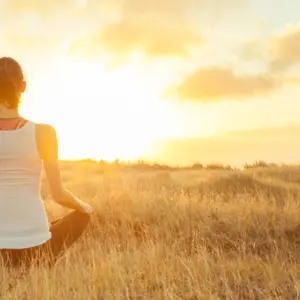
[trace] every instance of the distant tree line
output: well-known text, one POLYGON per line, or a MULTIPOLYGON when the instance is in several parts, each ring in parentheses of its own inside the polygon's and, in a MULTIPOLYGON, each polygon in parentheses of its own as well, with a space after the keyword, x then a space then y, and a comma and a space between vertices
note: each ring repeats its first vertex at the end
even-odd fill
MULTIPOLYGON (((197 162, 193 164, 185 166, 178 166, 149 162, 145 160, 129 161, 121 161, 118 159, 112 162, 108 162, 104 160, 99 161, 90 159, 84 159, 82 160, 62 160, 61 162, 64 164, 74 164, 72 163, 81 164, 91 164, 98 165, 100 169, 106 170, 107 169, 128 169, 140 171, 152 171, 163 170, 167 171, 186 170, 235 170, 239 168, 237 168, 227 164, 216 163, 204 164, 197 162)), ((272 168, 276 167, 283 166, 282 164, 270 163, 261 160, 250 163, 245 163, 243 167, 244 169, 265 168, 272 168)))
POLYGON ((258 161, 253 162, 255 163, 249 164, 244 164, 244 169, 261 168, 272 168, 281 166, 283 166, 275 163, 268 163, 264 161, 260 160, 258 161))

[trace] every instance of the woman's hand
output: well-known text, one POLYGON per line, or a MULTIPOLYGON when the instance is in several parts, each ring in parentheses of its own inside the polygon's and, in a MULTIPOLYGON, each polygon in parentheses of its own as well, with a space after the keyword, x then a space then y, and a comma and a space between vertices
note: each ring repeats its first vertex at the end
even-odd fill
POLYGON ((82 213, 88 214, 92 214, 93 212, 93 208, 88 204, 76 197, 75 196, 75 200, 77 203, 78 204, 76 210, 82 213))
POLYGON ((81 208, 82 208, 80 212, 88 214, 92 214, 94 212, 92 207, 88 204, 83 202, 84 201, 79 200, 80 202, 81 208))

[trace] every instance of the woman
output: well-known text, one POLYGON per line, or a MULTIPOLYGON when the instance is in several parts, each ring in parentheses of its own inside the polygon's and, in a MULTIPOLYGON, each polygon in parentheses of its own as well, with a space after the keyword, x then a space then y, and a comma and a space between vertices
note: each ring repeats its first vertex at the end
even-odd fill
POLYGON ((62 186, 58 162, 58 147, 55 129, 48 125, 34 123, 21 117, 18 111, 21 95, 25 92, 26 84, 21 66, 13 58, 4 57, 0 59, 0 252, 3 262, 8 265, 18 266, 24 263, 29 266, 35 261, 41 262, 41 258, 49 258, 52 263, 64 252, 62 251, 74 243, 84 231, 90 219, 92 208, 74 196, 62 186), (43 166, 49 183, 53 199, 60 205, 75 210, 64 217, 48 225, 47 217, 40 196, 40 183, 42 166, 43 166))

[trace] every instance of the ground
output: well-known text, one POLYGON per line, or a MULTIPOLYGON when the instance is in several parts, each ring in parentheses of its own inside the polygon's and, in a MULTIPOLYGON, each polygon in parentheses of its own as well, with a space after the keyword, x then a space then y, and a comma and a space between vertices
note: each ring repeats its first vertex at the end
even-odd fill
MULTIPOLYGON (((28 276, 16 281, 17 274, 4 269, 0 273, 0 281, 2 285, 1 299, 57 300, 140 299, 294 299, 300 298, 300 233, 297 227, 300 223, 300 167, 281 167, 240 170, 183 170, 169 171, 101 170, 97 164, 81 163, 71 163, 62 165, 62 176, 66 187, 87 202, 94 206, 95 210, 89 230, 85 234, 53 270, 49 270, 45 267, 32 267, 28 276), (16 287, 8 291, 8 282, 16 287)), ((47 186, 44 181, 42 193, 50 220, 67 212, 51 201, 47 186)))

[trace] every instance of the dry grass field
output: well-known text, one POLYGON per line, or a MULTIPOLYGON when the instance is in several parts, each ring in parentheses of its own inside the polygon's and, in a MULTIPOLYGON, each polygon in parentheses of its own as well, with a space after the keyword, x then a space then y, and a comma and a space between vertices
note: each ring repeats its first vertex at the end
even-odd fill
MULTIPOLYGON (((1 269, 0 276, 1 287, 0 299, 33 300, 89 300, 112 299, 215 299, 300 299, 300 230, 296 229, 300 222, 300 167, 286 167, 251 169, 243 171, 208 170, 160 171, 139 172, 135 171, 101 171, 96 164, 63 164, 62 171, 65 186, 84 200, 92 204, 96 211, 86 234, 52 270, 45 267, 33 267, 26 277, 16 281, 16 271, 1 269), (8 289, 9 282, 16 287, 8 289)), ((66 211, 50 200, 46 184, 43 184, 43 194, 50 219, 63 215, 66 211)))

